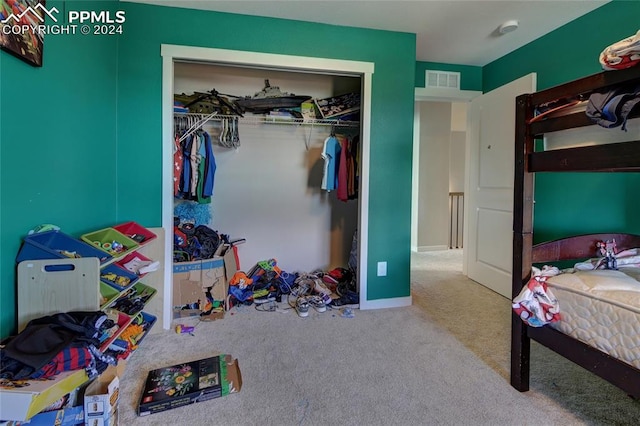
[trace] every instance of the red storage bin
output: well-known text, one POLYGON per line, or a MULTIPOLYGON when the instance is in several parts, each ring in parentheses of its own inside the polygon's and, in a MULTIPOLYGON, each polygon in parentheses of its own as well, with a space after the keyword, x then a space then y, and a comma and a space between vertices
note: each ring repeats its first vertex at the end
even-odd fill
POLYGON ((157 237, 153 232, 133 221, 114 226, 113 228, 135 241, 142 246, 148 243, 157 237))
POLYGON ((100 350, 104 352, 109 346, 128 325, 133 321, 134 317, 118 312, 117 327, 119 328, 110 335, 104 335, 100 337, 100 350))
POLYGON ((137 258, 138 259, 145 262, 154 262, 149 258, 136 251, 130 253, 122 259, 116 262, 117 265, 137 275, 137 276, 141 278, 147 274, 140 274, 127 268, 125 265, 137 258))

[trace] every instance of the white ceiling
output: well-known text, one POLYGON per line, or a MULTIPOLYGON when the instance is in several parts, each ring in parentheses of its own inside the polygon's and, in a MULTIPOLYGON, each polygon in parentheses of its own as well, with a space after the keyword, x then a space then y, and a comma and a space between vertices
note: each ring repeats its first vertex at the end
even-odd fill
MULTIPOLYGON (((417 42, 416 60, 423 61, 478 66, 482 66, 599 7, 611 0, 533 0, 525 1, 503 0, 416 0, 412 1, 398 0, 377 1, 365 0, 339 1, 298 0, 278 1, 264 0, 260 1, 176 0, 123 0, 128 1, 224 12, 325 23, 337 25, 415 33, 417 42), (503 22, 516 19, 520 26, 515 32, 499 35, 497 29, 503 22)), ((239 27, 237 35, 241 36, 243 29, 239 27)))

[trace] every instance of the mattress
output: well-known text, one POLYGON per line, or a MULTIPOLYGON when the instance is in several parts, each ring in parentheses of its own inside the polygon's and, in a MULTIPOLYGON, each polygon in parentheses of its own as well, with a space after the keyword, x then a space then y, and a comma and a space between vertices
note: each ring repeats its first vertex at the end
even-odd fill
POLYGON ((559 302, 561 320, 550 324, 550 326, 570 336, 602 351, 615 358, 640 369, 640 268, 620 268, 620 270, 596 270, 562 274, 548 278, 547 284, 559 302))

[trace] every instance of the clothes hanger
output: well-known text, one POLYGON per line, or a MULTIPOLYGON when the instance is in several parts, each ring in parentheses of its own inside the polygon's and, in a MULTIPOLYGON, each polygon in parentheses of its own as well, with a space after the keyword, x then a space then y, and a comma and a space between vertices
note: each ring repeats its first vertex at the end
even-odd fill
POLYGON ((221 122, 221 131, 219 136, 219 140, 220 144, 224 146, 226 138, 226 134, 228 130, 228 126, 227 119, 222 117, 221 122))
POLYGON ((238 148, 240 146, 239 129, 239 118, 237 117, 234 118, 235 124, 235 136, 233 140, 233 146, 234 148, 238 148))

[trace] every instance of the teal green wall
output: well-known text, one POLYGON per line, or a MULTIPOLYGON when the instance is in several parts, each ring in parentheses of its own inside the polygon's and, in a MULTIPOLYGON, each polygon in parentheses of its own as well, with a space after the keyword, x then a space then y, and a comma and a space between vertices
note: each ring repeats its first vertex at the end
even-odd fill
MULTIPOLYGON (((636 33, 639 29, 640 1, 613 1, 578 19, 483 67, 483 91, 488 91, 531 72, 537 72, 538 89, 544 89, 602 71, 598 59, 600 52, 609 45, 636 33)), ((536 176, 534 238, 536 242, 581 233, 620 231, 640 233, 640 223, 637 212, 640 208, 638 193, 640 186, 640 173, 610 174, 581 173, 553 174, 541 173, 536 176)))
MULTIPOLYGON (((117 172, 116 143, 116 110, 117 40, 112 36, 47 35, 44 44, 43 68, 36 68, 4 52, 0 52, 0 330, 0 337, 5 337, 14 330, 15 318, 15 259, 23 236, 37 224, 54 223, 67 233, 77 236, 89 230, 111 225, 116 220, 117 204, 116 179, 117 172)), ((73 5, 78 8, 97 7, 108 8, 109 4, 78 2, 73 5)), ((62 2, 48 1, 47 7, 57 6, 62 11, 62 2)))
MULTIPOLYGON (((23 234, 39 223, 54 223, 73 236, 130 219, 149 226, 161 226, 162 141, 161 134, 161 64, 160 47, 163 43, 374 62, 375 68, 372 83, 372 115, 370 172, 368 300, 409 296, 412 138, 415 70, 415 36, 411 34, 359 29, 291 21, 117 2, 117 8, 127 12, 123 36, 94 37, 77 35, 45 37, 44 68, 37 69, 0 52, 1 126, 1 233, 0 338, 10 334, 15 328, 15 260, 23 234), (388 277, 376 277, 376 262, 388 261, 388 277)), ((67 2, 66 9, 105 10, 115 5, 102 2, 67 2)), ((60 2, 48 2, 47 6, 58 5, 61 11, 60 2)))
MULTIPOLYGON (((615 1, 482 68, 415 62, 415 36, 410 34, 358 29, 291 21, 125 3, 115 4, 127 13, 123 36, 58 35, 45 37, 44 68, 34 68, 0 51, 0 338, 12 332, 15 326, 15 259, 23 234, 40 223, 55 223, 72 236, 124 220, 135 220, 149 226, 161 226, 161 68, 160 45, 164 43, 374 62, 370 170, 368 300, 409 296, 411 170, 414 87, 424 86, 424 70, 428 68, 463 72, 462 89, 471 90, 488 90, 536 70, 540 89, 599 71, 597 55, 606 45, 636 32, 640 3, 615 1), (376 262, 388 261, 388 277, 376 277, 376 262)), ((543 175, 537 180, 536 239, 579 232, 624 230, 640 233, 640 225, 631 215, 640 208, 636 189, 640 183, 639 174, 609 175, 568 174, 560 176, 543 175), (556 195, 546 189, 557 186, 573 189, 556 195), (557 214, 570 205, 569 215, 557 214)), ((66 7, 100 10, 114 9, 113 2, 68 2, 66 7)), ((51 0, 47 6, 62 4, 51 0)))
POLYGON ((425 87, 425 70, 433 70, 455 72, 460 72, 460 86, 461 90, 467 90, 478 91, 482 90, 482 67, 450 64, 417 61, 415 65, 415 87, 425 87))
POLYGON ((161 83, 162 75, 160 51, 161 44, 187 45, 260 52, 373 62, 375 67, 372 83, 372 100, 370 170, 368 300, 409 296, 412 137, 414 93, 415 35, 248 16, 131 4, 127 4, 127 29, 120 42, 118 93, 118 165, 123 170, 134 170, 135 185, 131 185, 131 175, 118 174, 118 216, 131 215, 142 223, 161 223, 161 83), (387 277, 376 277, 376 261, 387 261, 389 266, 387 277), (187 27, 175 23, 189 23, 187 27))

